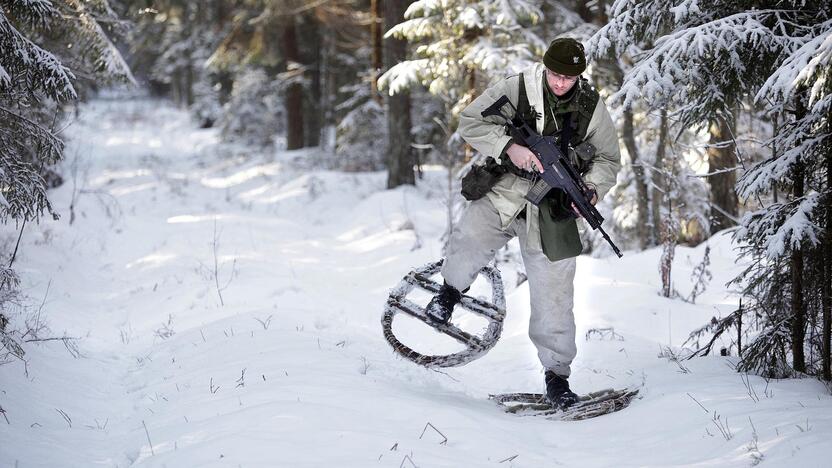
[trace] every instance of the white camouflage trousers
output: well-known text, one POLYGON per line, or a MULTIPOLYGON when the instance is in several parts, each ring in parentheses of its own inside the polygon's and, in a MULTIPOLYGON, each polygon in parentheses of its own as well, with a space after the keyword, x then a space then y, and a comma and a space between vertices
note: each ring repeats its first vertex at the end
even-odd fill
POLYGON ((515 218, 506 230, 502 230, 500 216, 487 196, 471 203, 453 230, 442 269, 442 275, 447 283, 461 291, 467 288, 474 282, 480 269, 494 257, 495 252, 515 236, 519 236, 521 252, 529 283, 531 311, 529 329, 529 335, 538 352, 538 356, 544 368, 564 377, 570 376, 570 365, 577 353, 575 338, 576 331, 573 310, 574 279, 576 264, 575 257, 551 263, 540 248, 529 248, 527 241, 526 219, 515 218))

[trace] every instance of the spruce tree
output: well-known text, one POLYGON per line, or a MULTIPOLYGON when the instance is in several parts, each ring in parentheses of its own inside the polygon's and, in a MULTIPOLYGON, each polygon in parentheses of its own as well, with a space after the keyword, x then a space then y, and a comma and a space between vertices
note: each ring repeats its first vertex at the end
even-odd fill
POLYGON ((830 155, 832 151, 832 83, 832 8, 820 2, 794 5, 799 16, 788 23, 790 35, 784 38, 783 53, 769 77, 756 93, 756 100, 769 103, 769 111, 782 116, 783 123, 771 139, 773 151, 769 158, 749 169, 738 183, 738 191, 743 198, 765 200, 759 208, 746 214, 735 237, 752 260, 751 264, 734 282, 744 285, 744 292, 756 299, 750 304, 749 312, 758 315, 764 332, 746 348, 740 368, 757 370, 774 375, 789 375, 789 358, 792 370, 830 378, 830 302, 829 293, 832 240, 830 233, 832 190, 830 183, 830 155), (774 192, 784 194, 776 199, 767 197, 774 192))
POLYGON ((405 21, 391 28, 386 35, 402 38, 416 45, 414 59, 404 61, 393 67, 382 76, 379 84, 393 92, 418 84, 426 86, 431 93, 442 98, 449 110, 456 114, 491 80, 519 71, 542 55, 546 45, 529 27, 541 19, 542 13, 536 2, 525 1, 508 3, 495 0, 435 2, 424 0, 413 2, 404 14, 405 21))
MULTIPOLYGON (((112 10, 106 0, 83 1, 79 0, 0 0, 0 222, 6 224, 13 220, 22 232, 25 224, 47 214, 57 219, 58 215, 49 201, 47 191, 49 184, 43 176, 63 157, 64 143, 55 132, 61 117, 59 105, 78 98, 78 86, 82 81, 100 83, 119 78, 132 81, 132 74, 108 35, 123 33, 124 25, 112 10)), ((0 306, 14 295, 17 279, 11 267, 16 253, 16 246, 14 252, 7 252, 0 271, 0 306)))
MULTIPOLYGON (((743 292, 742 324, 754 324, 749 344, 742 350, 741 370, 753 370, 773 376, 787 376, 792 370, 828 376, 829 350, 829 256, 827 221, 830 192, 828 173, 830 98, 829 87, 832 12, 825 2, 785 1, 758 2, 658 0, 619 0, 612 6, 610 23, 594 37, 594 47, 603 53, 609 48, 622 55, 631 47, 641 48, 617 95, 627 105, 643 100, 651 107, 671 109, 679 132, 690 127, 710 130, 710 150, 731 148, 735 143, 736 110, 741 104, 765 106, 773 120, 770 157, 750 167, 738 180, 736 190, 750 210, 741 217, 733 239, 749 265, 732 283, 743 292)), ((712 179, 735 171, 733 166, 746 163, 730 157, 730 163, 711 167, 711 188, 726 193, 725 182, 712 179)), ((733 215, 725 204, 713 203, 713 208, 723 216, 733 215)))

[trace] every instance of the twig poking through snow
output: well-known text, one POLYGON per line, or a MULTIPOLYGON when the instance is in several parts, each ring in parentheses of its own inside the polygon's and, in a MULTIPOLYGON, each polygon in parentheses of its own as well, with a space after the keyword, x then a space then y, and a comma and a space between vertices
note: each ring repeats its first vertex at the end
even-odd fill
POLYGON ((811 428, 809 424, 809 420, 807 416, 805 429, 799 425, 796 425, 797 428, 802 432, 808 432, 811 428))
POLYGON ((715 410, 713 413, 712 420, 715 425, 721 433, 726 441, 733 439, 733 435, 728 424, 727 418, 723 421, 718 413, 715 410))
POLYGON ((41 303, 34 318, 34 324, 30 324, 27 319, 27 331, 20 338, 24 338, 31 333, 33 338, 37 338, 39 334, 45 326, 41 324, 41 315, 47 299, 51 285, 52 280, 50 279, 46 287, 45 293, 41 303))
POLYGON ((442 371, 438 369, 433 368, 429 368, 431 371, 444 375, 450 379, 456 382, 459 382, 459 380, 453 377, 449 374, 446 372, 442 371))
POLYGON ((155 453, 153 449, 153 445, 151 441, 147 427, 144 420, 142 420, 142 423, 145 431, 149 446, 150 446, 151 454, 155 456, 155 453))
POLYGON ((705 412, 709 414, 711 412, 707 409, 697 400, 689 393, 686 393, 689 397, 699 405, 705 412))
POLYGON ((119 329, 119 333, 121 341, 124 344, 129 344, 132 336, 132 328, 130 324, 129 323, 124 327, 119 329))
POLYGON ((420 437, 420 439, 422 439, 428 427, 432 428, 432 429, 440 435, 444 439, 438 444, 442 445, 444 445, 447 443, 448 439, 445 435, 429 422, 427 422, 420 437))
POLYGON ((517 458, 519 455, 520 454, 516 454, 500 461, 499 462, 499 463, 503 463, 507 461, 510 462, 517 458))
POLYGON ((62 336, 64 337, 59 337, 32 339, 24 340, 27 342, 37 342, 58 341, 62 341, 66 348, 72 356, 76 358, 80 357, 80 353, 74 340, 79 339, 75 337, 62 336))
POLYGON ((658 356, 658 357, 665 358, 674 363, 679 367, 679 372, 685 374, 690 373, 690 369, 681 364, 681 359, 679 353, 674 352, 670 345, 662 349, 658 356))
POLYGON ((215 218, 214 223, 212 247, 213 259, 213 269, 212 274, 215 284, 216 290, 222 306, 224 306, 224 300, 221 292, 228 287, 234 277, 236 264, 236 258, 232 263, 232 270, 227 282, 222 286, 220 286, 219 279, 219 262, 218 258, 219 238, 217 231, 217 224, 215 218))
POLYGON ((755 403, 760 401, 760 399, 750 382, 750 379, 747 373, 741 373, 740 376, 746 388, 748 396, 752 399, 755 403))
POLYGON ((169 315, 167 322, 162 324, 162 326, 154 332, 155 335, 163 340, 167 339, 174 335, 175 331, 172 328, 172 314, 169 315))
POLYGON ((71 429, 72 426, 72 421, 70 417, 65 412, 60 409, 56 408, 56 411, 59 412, 59 413, 68 424, 71 429))
POLYGON ((764 460, 764 455, 760 451, 758 447, 758 435, 755 427, 750 417, 749 418, 749 422, 752 428, 752 439, 747 448, 752 460, 751 466, 755 466, 764 460))
POLYGON ((268 330, 271 321, 273 316, 269 315, 265 320, 262 320, 256 317, 253 318, 260 323, 264 330, 268 330))

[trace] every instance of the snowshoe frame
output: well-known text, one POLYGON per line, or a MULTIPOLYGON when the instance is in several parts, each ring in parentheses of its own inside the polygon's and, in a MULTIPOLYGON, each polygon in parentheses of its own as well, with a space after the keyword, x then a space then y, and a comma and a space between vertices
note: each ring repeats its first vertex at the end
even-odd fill
POLYGON ((505 299, 502 281, 499 271, 494 266, 486 266, 479 272, 491 283, 492 295, 491 303, 463 294, 458 306, 468 311, 484 317, 489 321, 487 327, 481 338, 462 330, 451 323, 443 324, 431 320, 425 313, 424 308, 405 298, 416 287, 435 295, 439 293, 441 285, 429 278, 440 271, 443 261, 441 260, 423 266, 409 273, 390 294, 381 320, 384 336, 395 352, 409 360, 426 367, 450 367, 464 365, 482 356, 496 344, 500 336, 505 316, 505 299), (401 311, 425 323, 437 331, 446 335, 467 346, 466 350, 448 355, 432 355, 422 354, 403 344, 397 339, 392 330, 393 319, 401 311))

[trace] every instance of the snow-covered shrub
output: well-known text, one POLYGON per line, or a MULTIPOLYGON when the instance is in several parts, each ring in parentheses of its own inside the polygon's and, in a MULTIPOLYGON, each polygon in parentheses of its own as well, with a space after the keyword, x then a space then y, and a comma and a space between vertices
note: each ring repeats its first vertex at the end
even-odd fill
POLYGON ((210 128, 217 122, 222 113, 222 107, 219 100, 219 92, 216 85, 207 79, 207 75, 202 79, 198 80, 194 85, 194 101, 189 110, 201 128, 210 128))
POLYGON ((412 131, 413 139, 416 146, 417 161, 419 166, 426 164, 444 164, 445 158, 442 154, 442 148, 446 139, 443 129, 436 119, 445 112, 444 103, 438 98, 430 94, 422 87, 417 87, 410 92, 413 103, 412 110, 413 114, 412 119, 413 124, 412 131))
POLYGON ((268 76, 264 70, 257 68, 250 68, 241 72, 235 80, 230 100, 223 108, 223 112, 218 123, 222 137, 229 141, 235 141, 258 146, 269 146, 274 144, 275 136, 285 134, 286 129, 285 118, 285 110, 279 95, 279 84, 277 80, 268 76))
POLYGON ((387 134, 387 122, 384 110, 380 104, 370 97, 369 88, 366 84, 362 83, 345 87, 341 91, 352 96, 338 106, 338 110, 349 110, 338 124, 336 134, 336 145, 335 158, 332 162, 333 168, 348 171, 372 171, 385 169, 385 161, 387 134))
MULTIPOLYGON (((83 2, 17 1, 0 3, 0 223, 7 224, 12 221, 21 228, 24 223, 36 220, 45 214, 58 218, 47 196, 47 190, 61 179, 49 168, 63 158, 64 144, 57 134, 60 105, 78 98, 76 72, 90 80, 101 82, 113 79, 134 80, 121 55, 104 31, 119 31, 120 22, 106 0, 94 0, 83 2)), ((8 314, 8 303, 17 295, 18 277, 12 269, 17 243, 2 246, 0 254, 0 310, 8 314)), ((19 346, 4 333, 0 333, 1 347, 21 357, 19 346)), ((5 328, 11 317, 0 317, 1 328, 5 328)))

